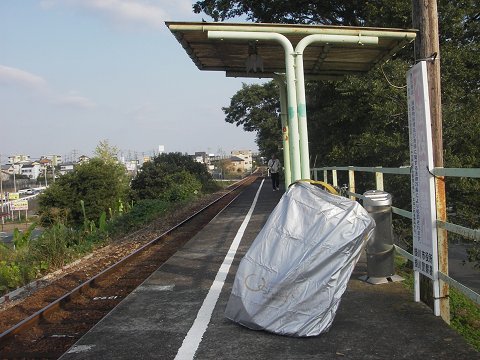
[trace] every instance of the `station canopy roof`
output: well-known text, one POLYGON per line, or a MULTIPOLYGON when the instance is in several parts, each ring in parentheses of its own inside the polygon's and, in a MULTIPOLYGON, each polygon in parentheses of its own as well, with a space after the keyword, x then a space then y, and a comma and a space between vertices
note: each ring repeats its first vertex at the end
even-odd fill
POLYGON ((317 34, 369 36, 378 37, 378 44, 373 45, 329 43, 314 43, 308 46, 303 53, 305 78, 337 79, 350 74, 359 74, 367 72, 377 64, 386 60, 415 39, 416 30, 380 28, 313 25, 299 25, 252 23, 217 23, 195 22, 166 22, 167 26, 199 69, 213 71, 225 71, 227 76, 244 77, 271 78, 276 73, 285 73, 285 53, 281 44, 273 41, 260 40, 254 41, 228 39, 224 41, 208 38, 208 31, 266 32, 282 34, 289 39, 294 49, 300 40, 308 35, 317 34), (256 46, 256 51, 263 61, 263 72, 250 70, 247 74, 246 61, 251 52, 252 46, 256 46))

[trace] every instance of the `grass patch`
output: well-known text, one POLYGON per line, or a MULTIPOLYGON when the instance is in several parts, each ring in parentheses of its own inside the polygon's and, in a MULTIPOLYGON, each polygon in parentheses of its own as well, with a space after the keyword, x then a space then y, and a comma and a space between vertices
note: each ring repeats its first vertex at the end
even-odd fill
POLYGON ((480 351, 480 306, 473 302, 467 297, 454 288, 450 287, 450 302, 451 326, 466 339, 468 343, 472 345, 477 351, 480 351))
POLYGON ((155 219, 166 214, 171 210, 173 206, 178 206, 178 204, 169 202, 165 200, 149 199, 145 199, 137 202, 130 211, 114 218, 108 224, 107 228, 109 233, 113 236, 125 235, 132 231, 136 230, 149 223, 155 219))
MULTIPOLYGON (((458 332, 471 345, 478 351, 480 351, 480 306, 471 300, 466 296, 454 288, 450 286, 450 326, 458 332)), ((395 260, 395 264, 398 275, 402 276, 406 280, 402 283, 411 291, 413 295, 414 289, 414 279, 412 267, 409 261, 400 256, 396 256, 395 260)))
POLYGON ((227 188, 232 185, 238 182, 240 180, 214 180, 215 184, 216 184, 217 188, 221 188, 222 189, 227 188))
POLYGON ((191 202, 193 198, 175 202, 160 199, 139 201, 128 211, 116 215, 108 221, 100 221, 97 227, 93 221, 86 221, 85 226, 78 228, 72 228, 60 223, 57 223, 43 231, 40 236, 33 238, 30 232, 14 232, 14 240, 15 248, 0 243, 0 295, 22 286, 79 258, 91 252, 96 248, 106 245, 113 237, 122 237, 168 214, 174 209, 186 205, 191 202))

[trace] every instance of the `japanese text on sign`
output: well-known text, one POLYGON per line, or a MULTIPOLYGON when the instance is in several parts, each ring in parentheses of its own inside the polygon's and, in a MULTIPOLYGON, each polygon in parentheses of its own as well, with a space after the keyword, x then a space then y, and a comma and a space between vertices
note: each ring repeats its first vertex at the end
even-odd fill
POLYGON ((435 279, 437 275, 438 265, 435 196, 435 186, 434 179, 428 170, 433 168, 433 158, 430 113, 428 93, 427 74, 425 62, 420 62, 411 69, 407 74, 408 113, 410 146, 411 176, 412 211, 414 269, 428 277, 435 279))
POLYGON ((20 210, 28 210, 28 201, 26 200, 16 200, 11 203, 11 210, 17 211, 20 210))

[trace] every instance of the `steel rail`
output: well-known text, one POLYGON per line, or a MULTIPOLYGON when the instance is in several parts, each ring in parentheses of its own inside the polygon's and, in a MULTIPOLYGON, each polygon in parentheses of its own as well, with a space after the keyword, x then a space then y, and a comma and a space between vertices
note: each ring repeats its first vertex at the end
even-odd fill
MULTIPOLYGON (((232 185, 234 187, 228 192, 208 204, 193 214, 171 228, 167 230, 156 238, 147 243, 94 276, 67 293, 18 323, 9 329, 0 334, 0 349, 4 347, 9 339, 15 335, 21 333, 37 324, 45 316, 55 311, 63 305, 72 300, 75 296, 79 296, 83 290, 94 286, 95 282, 105 277, 133 259, 145 250, 151 247, 157 243, 163 238, 190 221, 197 216, 205 211, 212 206, 231 194, 242 186, 253 183, 259 177, 254 174, 232 185)), ((240 194, 239 193, 230 201, 222 209, 230 205, 240 194)))

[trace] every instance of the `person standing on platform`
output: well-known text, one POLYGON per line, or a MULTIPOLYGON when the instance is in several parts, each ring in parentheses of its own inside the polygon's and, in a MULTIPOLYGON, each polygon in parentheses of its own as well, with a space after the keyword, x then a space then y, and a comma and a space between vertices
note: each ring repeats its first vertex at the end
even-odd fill
POLYGON ((279 159, 276 158, 275 154, 272 154, 272 158, 269 160, 267 165, 270 172, 270 176, 272 181, 272 185, 273 191, 279 190, 279 173, 281 165, 279 159))

